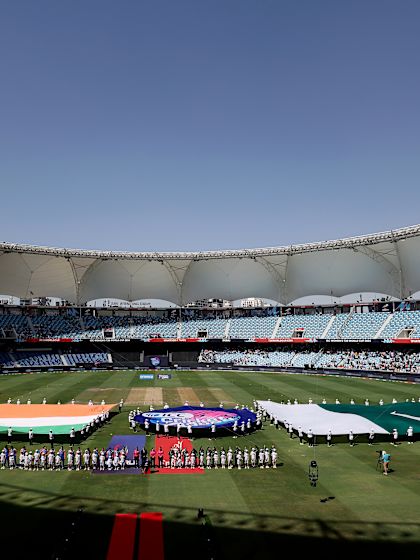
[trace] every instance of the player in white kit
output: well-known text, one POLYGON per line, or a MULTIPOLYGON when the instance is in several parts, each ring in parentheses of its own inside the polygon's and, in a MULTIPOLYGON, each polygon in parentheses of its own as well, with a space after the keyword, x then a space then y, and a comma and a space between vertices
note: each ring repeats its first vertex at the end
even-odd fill
POLYGON ((248 449, 245 447, 243 455, 244 463, 244 468, 246 469, 250 469, 249 462, 250 457, 248 449))
POLYGON ((39 450, 36 450, 32 458, 32 465, 34 470, 39 470, 39 450))
POLYGON ((81 448, 78 448, 75 455, 75 460, 76 470, 79 471, 81 467, 82 457, 82 453, 80 449, 81 448))
POLYGON ((99 453, 97 448, 95 448, 92 453, 92 470, 96 470, 98 467, 98 465, 99 453))
POLYGON ((233 453, 231 448, 229 447, 227 454, 227 461, 228 469, 232 469, 233 465, 233 453))
POLYGON ((71 448, 70 448, 67 455, 67 468, 69 471, 73 470, 74 466, 74 450, 71 448))
POLYGON ((271 464, 272 468, 277 468, 277 452, 275 447, 273 446, 271 450, 271 464))
POLYGON ((99 469, 100 471, 104 471, 105 469, 105 459, 106 459, 105 455, 105 451, 102 449, 99 455, 99 469))
POLYGON ((121 470, 125 470, 126 460, 126 455, 123 449, 120 453, 119 462, 121 470))
POLYGON ((194 452, 191 453, 191 458, 190 465, 192 469, 195 469, 196 467, 196 453, 194 452))
POLYGON ((12 449, 9 454, 9 467, 10 469, 14 469, 16 465, 16 458, 14 450, 12 449))
POLYGON ((63 466, 61 457, 59 453, 57 453, 57 455, 55 457, 55 466, 56 470, 61 470, 63 466))
POLYGON ((217 450, 215 448, 213 455, 214 465, 215 469, 218 469, 219 467, 219 454, 217 450))
POLYGON ((236 458, 237 468, 239 469, 243 468, 242 467, 243 460, 242 453, 241 449, 238 449, 236 453, 236 458))
POLYGON ((24 468, 25 470, 29 470, 30 466, 30 460, 29 453, 27 452, 25 452, 24 461, 24 468))
POLYGON ((52 449, 48 452, 47 461, 47 468, 51 470, 54 470, 55 456, 54 450, 52 449))
POLYGON ((19 464, 22 466, 24 466, 24 460, 26 449, 24 446, 20 451, 19 460, 19 464))
POLYGON ((1 469, 5 469, 6 467, 6 453, 4 449, 0 452, 0 465, 1 469))
POLYGON ((42 470, 45 470, 46 466, 46 459, 47 457, 45 449, 43 449, 40 454, 40 466, 42 470))
POLYGON ((264 467, 264 450, 265 449, 261 448, 258 453, 258 464, 261 469, 265 468, 264 467))
POLYGON ((257 455, 256 451, 254 447, 253 446, 250 453, 251 465, 254 469, 257 465, 257 455))
POLYGON ((266 447, 264 451, 264 458, 265 468, 269 468, 270 464, 270 451, 268 447, 266 447))
POLYGON ((84 470, 90 470, 90 450, 88 449, 86 449, 83 454, 83 460, 84 470))
POLYGON ((206 457, 206 465, 207 469, 211 469, 212 463, 211 452, 210 448, 207 448, 206 457))

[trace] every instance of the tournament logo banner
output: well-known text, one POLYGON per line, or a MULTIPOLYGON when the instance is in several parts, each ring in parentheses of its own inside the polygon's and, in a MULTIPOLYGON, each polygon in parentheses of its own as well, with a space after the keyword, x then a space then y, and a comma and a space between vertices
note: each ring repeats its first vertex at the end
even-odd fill
POLYGON ((144 424, 147 419, 151 425, 155 425, 158 421, 161 425, 167 425, 171 427, 176 427, 179 423, 183 429, 189 426, 195 429, 200 428, 209 429, 213 423, 218 428, 231 428, 236 421, 239 427, 244 422, 250 420, 253 425, 256 421, 256 415, 248 409, 233 409, 213 408, 182 406, 183 407, 169 408, 146 412, 136 416, 134 418, 137 423, 144 424))

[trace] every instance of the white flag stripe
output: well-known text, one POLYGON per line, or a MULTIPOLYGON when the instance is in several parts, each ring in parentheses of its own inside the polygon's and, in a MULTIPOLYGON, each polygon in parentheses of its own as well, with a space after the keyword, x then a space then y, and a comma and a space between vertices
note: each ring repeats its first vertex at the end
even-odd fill
POLYGON ((332 412, 325 409, 315 404, 308 404, 286 405, 270 401, 257 401, 268 413, 281 422, 291 423, 294 429, 301 427, 305 434, 310 428, 314 435, 326 435, 330 429, 333 435, 340 435, 347 434, 351 431, 355 434, 367 434, 373 429, 376 434, 389 434, 389 432, 377 424, 363 417, 356 414, 332 412))
POLYGON ((417 421, 420 421, 420 417, 407 414, 396 412, 398 411, 394 411, 389 414, 401 417, 406 418, 417 421))
POLYGON ((20 427, 29 427, 52 426, 56 426, 76 424, 88 424, 98 416, 96 415, 90 415, 88 416, 79 416, 71 417, 67 416, 55 417, 36 417, 14 418, 0 418, 0 426, 7 427, 11 426, 20 427))

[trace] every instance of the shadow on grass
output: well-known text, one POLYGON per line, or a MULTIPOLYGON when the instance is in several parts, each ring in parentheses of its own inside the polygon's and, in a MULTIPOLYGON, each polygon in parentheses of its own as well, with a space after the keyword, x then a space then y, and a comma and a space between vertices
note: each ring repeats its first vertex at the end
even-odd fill
POLYGON ((19 558, 19 550, 28 550, 32 559, 38 558, 63 560, 77 557, 105 559, 115 512, 163 511, 164 517, 165 559, 170 560, 180 558, 188 550, 200 551, 200 558, 259 560, 270 551, 279 552, 287 547, 298 553, 320 554, 324 558, 331 558, 370 554, 385 554, 394 553, 404 557, 417 552, 420 547, 420 523, 369 523, 357 521, 343 521, 319 519, 303 519, 281 515, 242 514, 234 511, 205 509, 204 516, 198 517, 198 509, 150 502, 120 501, 54 493, 48 491, 22 488, 17 485, 1 484, 0 506, 2 525, 2 551, 4 556, 14 553, 19 558))

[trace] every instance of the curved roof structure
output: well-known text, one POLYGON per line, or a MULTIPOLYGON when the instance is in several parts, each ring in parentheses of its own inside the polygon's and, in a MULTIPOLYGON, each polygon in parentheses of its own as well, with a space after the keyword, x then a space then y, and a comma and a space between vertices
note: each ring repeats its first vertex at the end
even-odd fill
POLYGON ((130 301, 149 298, 166 300, 181 305, 201 299, 218 298, 233 300, 249 297, 267 298, 286 304, 303 296, 322 295, 341 297, 347 294, 369 292, 381 293, 400 298, 405 298, 420 290, 420 225, 390 231, 330 241, 268 248, 198 252, 128 252, 80 250, 24 245, 0 242, 0 293, 23 298, 33 296, 55 296, 80 304, 99 298, 115 298, 130 301))

